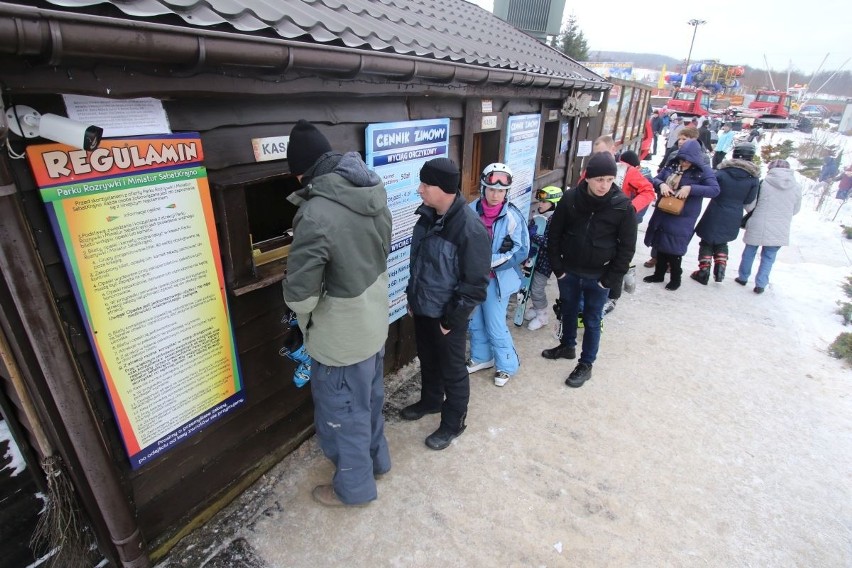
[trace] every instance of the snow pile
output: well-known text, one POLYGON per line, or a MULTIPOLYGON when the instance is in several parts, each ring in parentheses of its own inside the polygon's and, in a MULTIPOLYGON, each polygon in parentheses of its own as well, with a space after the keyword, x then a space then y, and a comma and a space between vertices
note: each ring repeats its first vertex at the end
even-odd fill
POLYGON ((12 437, 6 420, 0 420, 0 447, 2 447, 3 442, 7 442, 7 449, 4 456, 3 462, 10 460, 12 461, 0 470, 4 472, 8 469, 12 470, 10 476, 14 477, 23 471, 26 467, 23 457, 12 437))

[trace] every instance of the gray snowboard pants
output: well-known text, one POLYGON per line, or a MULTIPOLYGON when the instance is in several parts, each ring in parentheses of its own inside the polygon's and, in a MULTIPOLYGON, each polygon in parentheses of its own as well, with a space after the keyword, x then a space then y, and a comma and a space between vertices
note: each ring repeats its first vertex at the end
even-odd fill
POLYGON ((333 484, 335 492, 344 503, 351 504, 364 503, 378 498, 374 476, 388 472, 392 468, 388 446, 384 433, 384 419, 382 413, 384 398, 383 367, 384 347, 380 352, 364 361, 349 366, 337 367, 326 366, 312 359, 310 382, 315 409, 315 427, 322 451, 335 465, 333 484))
POLYGON ((546 295, 546 285, 549 278, 538 272, 534 272, 530 288, 530 300, 531 298, 533 308, 538 311, 548 309, 548 303, 546 295))

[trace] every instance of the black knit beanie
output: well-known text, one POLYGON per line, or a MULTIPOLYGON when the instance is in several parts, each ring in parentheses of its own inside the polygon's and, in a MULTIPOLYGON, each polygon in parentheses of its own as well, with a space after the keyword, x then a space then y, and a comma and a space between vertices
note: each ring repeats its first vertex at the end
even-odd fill
POLYGON ((460 177, 460 172, 456 164, 451 160, 447 158, 436 158, 425 163, 422 167, 420 173, 420 181, 425 184, 440 187, 446 194, 454 194, 459 191, 460 177))
POLYGON ((621 161, 635 167, 640 167, 641 163, 638 156, 635 151, 628 150, 621 153, 620 158, 621 161))
POLYGON ((287 151, 287 159, 289 164, 290 172, 295 175, 302 175, 324 154, 332 150, 331 146, 327 139, 314 125, 305 120, 299 120, 291 131, 287 151))
POLYGON ((617 170, 617 165, 611 153, 607 152, 599 152, 592 155, 586 168, 586 178, 593 178, 605 176, 616 176, 617 170))

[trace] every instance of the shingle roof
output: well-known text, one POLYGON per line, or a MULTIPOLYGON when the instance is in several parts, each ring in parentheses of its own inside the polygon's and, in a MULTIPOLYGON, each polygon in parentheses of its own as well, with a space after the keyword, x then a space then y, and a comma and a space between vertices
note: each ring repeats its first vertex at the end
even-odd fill
POLYGON ((150 22, 164 18, 173 23, 181 21, 187 27, 202 27, 268 37, 278 37, 294 41, 429 58, 495 69, 510 70, 606 85, 603 79, 569 58, 509 25, 486 10, 462 0, 44 0, 50 5, 67 12, 104 14, 104 9, 116 8, 126 17, 150 22))

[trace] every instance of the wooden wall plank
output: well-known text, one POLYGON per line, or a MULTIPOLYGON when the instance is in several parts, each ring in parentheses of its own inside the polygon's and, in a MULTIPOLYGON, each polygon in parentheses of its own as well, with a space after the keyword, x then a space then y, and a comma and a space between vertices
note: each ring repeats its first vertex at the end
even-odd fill
POLYGON ((213 459, 195 472, 184 483, 172 485, 157 499, 138 505, 139 523, 149 541, 158 537, 162 540, 177 528, 191 521, 192 517, 211 505, 233 485, 251 473, 261 474, 270 468, 310 435, 313 418, 310 407, 305 407, 290 414, 286 419, 277 421, 270 427, 245 437, 242 444, 227 451, 216 454, 213 459))
POLYGON ((388 96, 365 98, 334 97, 326 96, 322 98, 248 98, 237 103, 229 99, 225 100, 217 99, 200 102, 197 98, 185 98, 163 101, 172 130, 206 131, 222 127, 277 124, 295 124, 300 118, 316 123, 331 125, 349 123, 375 123, 407 120, 408 111, 405 98, 388 96))
MULTIPOLYGON (((282 136, 288 136, 295 123, 280 123, 235 127, 223 127, 200 133, 205 154, 204 164, 209 169, 214 170, 236 165, 256 163, 251 140, 255 138, 282 136)), ((355 151, 363 153, 365 149, 365 141, 364 134, 366 125, 349 123, 334 125, 319 125, 318 127, 328 139, 333 150, 340 152, 355 151)))
POLYGON ((526 114, 540 114, 543 101, 534 99, 513 99, 507 101, 504 109, 509 115, 526 114))
POLYGON ((463 119, 464 115, 464 99, 454 98, 432 97, 411 97, 408 102, 409 110, 409 120, 415 120, 437 118, 463 119))

